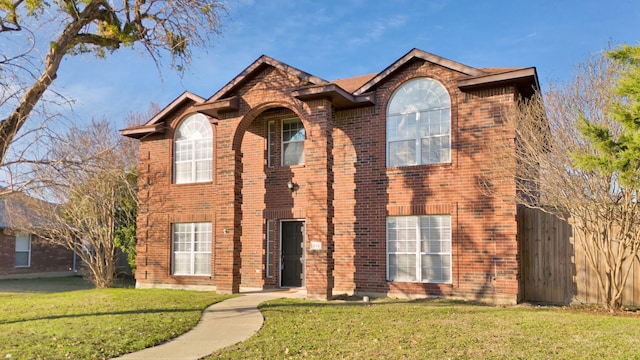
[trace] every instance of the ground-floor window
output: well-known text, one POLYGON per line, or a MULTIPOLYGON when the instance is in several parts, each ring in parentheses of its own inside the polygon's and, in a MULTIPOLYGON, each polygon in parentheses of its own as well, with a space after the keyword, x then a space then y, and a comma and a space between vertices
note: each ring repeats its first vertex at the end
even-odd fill
POLYGON ((30 267, 31 249, 31 236, 28 234, 22 234, 20 235, 16 235, 15 242, 15 267, 30 267))
POLYGON ((393 281, 439 283, 448 283, 452 282, 451 257, 451 217, 447 215, 436 215, 434 216, 400 216, 387 218, 387 280, 393 281))
POLYGON ((200 223, 177 223, 173 224, 172 237, 172 275, 211 275, 211 267, 212 227, 211 223, 202 222, 200 223))

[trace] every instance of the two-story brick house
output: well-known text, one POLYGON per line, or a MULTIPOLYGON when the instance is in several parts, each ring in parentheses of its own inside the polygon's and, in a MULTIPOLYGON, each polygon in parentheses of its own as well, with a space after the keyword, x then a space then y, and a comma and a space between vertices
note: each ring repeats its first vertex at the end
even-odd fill
MULTIPOLYGON (((329 82, 263 55, 207 100, 186 91, 144 125, 121 130, 122 135, 140 139, 139 211, 136 279, 138 287, 209 287, 221 292, 238 292, 242 288, 305 287, 309 298, 328 298, 338 293, 401 296, 453 296, 514 304, 519 296, 519 247, 517 241, 516 206, 483 194, 477 182, 486 172, 498 172, 489 144, 513 141, 513 131, 503 120, 501 110, 521 96, 528 97, 539 87, 535 68, 474 68, 415 49, 378 73, 329 82)), ((515 181, 496 189, 503 198, 516 192, 515 181)))

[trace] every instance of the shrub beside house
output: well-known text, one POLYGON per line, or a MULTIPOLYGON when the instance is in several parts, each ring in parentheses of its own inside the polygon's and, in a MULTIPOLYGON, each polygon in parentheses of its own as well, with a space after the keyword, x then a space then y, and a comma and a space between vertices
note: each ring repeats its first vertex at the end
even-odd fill
POLYGON ((500 172, 488 145, 514 141, 514 131, 502 120, 502 109, 513 104, 518 97, 530 97, 539 87, 535 68, 473 68, 414 48, 379 73, 328 81, 263 55, 208 99, 186 91, 145 124, 120 131, 123 135, 139 139, 139 206, 136 280, 138 287, 211 288, 221 292, 237 292, 242 288, 305 288, 310 298, 328 298, 339 293, 412 297, 449 296, 512 304, 520 300, 520 249, 517 240, 517 206, 499 200, 516 192, 515 180, 500 186, 497 198, 485 196, 477 183, 488 172, 500 172))

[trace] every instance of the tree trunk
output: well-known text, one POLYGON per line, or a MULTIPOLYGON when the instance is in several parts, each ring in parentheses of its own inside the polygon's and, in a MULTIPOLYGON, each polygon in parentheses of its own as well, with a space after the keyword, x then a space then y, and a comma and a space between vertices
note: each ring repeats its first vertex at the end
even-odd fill
POLYGON ((9 145, 18 132, 22 127, 35 106, 42 97, 44 93, 56 78, 61 62, 67 51, 75 45, 75 39, 84 26, 93 20, 94 12, 98 11, 99 5, 92 1, 85 9, 78 19, 68 24, 55 42, 51 43, 49 51, 45 59, 45 67, 42 73, 30 88, 26 92, 17 106, 4 121, 0 121, 0 164, 4 163, 5 158, 9 145))

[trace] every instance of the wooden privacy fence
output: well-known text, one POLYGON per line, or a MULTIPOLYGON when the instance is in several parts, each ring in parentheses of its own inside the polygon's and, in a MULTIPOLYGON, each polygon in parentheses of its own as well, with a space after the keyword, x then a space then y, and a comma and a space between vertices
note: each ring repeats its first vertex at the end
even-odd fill
MULTIPOLYGON (((522 301, 561 304, 568 304, 574 301, 581 303, 603 303, 603 298, 595 272, 591 269, 582 247, 573 234, 571 225, 564 221, 543 211, 521 207, 518 212, 518 239, 521 251, 521 276, 520 280, 521 296, 522 301)), ((637 260, 633 258, 634 263, 623 294, 623 304, 629 306, 640 306, 640 265, 637 260)))

